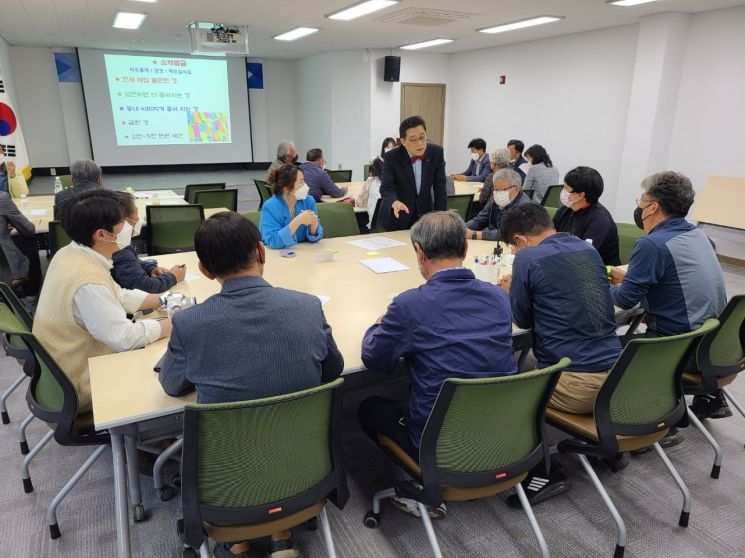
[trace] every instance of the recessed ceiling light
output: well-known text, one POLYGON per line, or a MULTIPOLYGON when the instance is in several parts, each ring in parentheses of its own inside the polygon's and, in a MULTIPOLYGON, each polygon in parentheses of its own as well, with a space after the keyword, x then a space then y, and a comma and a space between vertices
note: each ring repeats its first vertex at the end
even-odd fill
POLYGON ((396 4, 400 1, 398 0, 367 0, 343 9, 326 16, 327 18, 331 19, 347 21, 355 19, 383 9, 396 4))
POLYGON ((315 33, 320 30, 316 28, 299 27, 273 37, 275 40, 286 41, 292 41, 309 35, 315 33))
POLYGON ((131 1, 135 1, 147 3, 156 3, 159 1, 157 0, 129 0, 131 1))
POLYGON ((146 17, 147 14, 127 12, 117 12, 112 27, 124 29, 138 29, 142 24, 146 17))
POLYGON ((558 21, 564 18, 560 16, 541 16, 533 18, 487 28, 479 29, 477 30, 480 32, 492 34, 510 31, 524 28, 539 25, 558 21))
POLYGON ((401 49, 410 50, 414 50, 436 46, 453 42, 453 39, 447 39, 440 38, 422 42, 416 43, 400 47, 401 49))
POLYGON ((657 0, 607 0, 607 3, 620 6, 633 6, 652 2, 657 0))

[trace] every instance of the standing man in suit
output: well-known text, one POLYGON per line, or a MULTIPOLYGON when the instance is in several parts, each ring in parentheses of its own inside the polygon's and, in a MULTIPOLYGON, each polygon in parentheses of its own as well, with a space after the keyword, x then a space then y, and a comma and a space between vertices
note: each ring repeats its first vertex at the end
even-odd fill
POLYGON ((414 116, 406 119, 400 124, 399 131, 401 145, 385 154, 383 172, 380 191, 382 199, 380 213, 383 227, 388 231, 409 229, 423 215, 434 210, 446 210, 447 204, 445 165, 443 147, 427 142, 426 125, 422 117, 414 116))
POLYGON ((41 280, 40 262, 35 237, 35 226, 19 210, 7 192, 0 191, 0 248, 3 252, 7 261, 9 269, 9 277, 2 278, 14 287, 24 283, 24 296, 38 296, 41 280), (18 235, 12 235, 12 230, 16 231, 18 235))

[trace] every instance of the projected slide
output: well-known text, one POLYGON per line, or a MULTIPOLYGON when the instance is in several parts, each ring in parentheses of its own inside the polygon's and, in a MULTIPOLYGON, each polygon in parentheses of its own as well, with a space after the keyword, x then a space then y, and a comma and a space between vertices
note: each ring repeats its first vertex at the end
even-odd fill
POLYGON ((144 146, 153 145, 231 143, 231 131, 227 67, 225 60, 211 60, 155 56, 141 56, 104 54, 105 64, 117 144, 121 146, 144 146))

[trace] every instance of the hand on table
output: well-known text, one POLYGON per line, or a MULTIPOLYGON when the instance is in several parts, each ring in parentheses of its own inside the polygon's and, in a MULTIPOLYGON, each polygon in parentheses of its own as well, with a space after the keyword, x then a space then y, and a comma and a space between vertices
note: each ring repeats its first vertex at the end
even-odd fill
POLYGON ((511 284, 512 277, 511 274, 505 276, 501 278, 498 285, 507 293, 509 293, 511 284))
POLYGON ((626 272, 625 270, 619 267, 614 267, 611 274, 611 281, 610 281, 612 285, 619 285, 623 280, 625 276, 626 272))
POLYGON ((465 175, 455 174, 453 175, 451 175, 454 181, 466 181, 466 177, 465 175))
POLYGON ((150 277, 159 277, 169 272, 170 271, 166 268, 162 267, 155 267, 150 273, 150 277))
POLYGON ((186 274, 186 265, 178 265, 170 268, 170 273, 174 274, 177 280, 177 283, 184 281, 186 274))
POLYGON ((405 212, 406 214, 410 214, 409 208, 403 203, 397 200, 393 202, 391 207, 395 218, 399 218, 400 212, 405 212))
POLYGON ((311 210, 303 210, 296 218, 300 224, 309 226, 311 227, 317 224, 317 217, 315 213, 311 210))

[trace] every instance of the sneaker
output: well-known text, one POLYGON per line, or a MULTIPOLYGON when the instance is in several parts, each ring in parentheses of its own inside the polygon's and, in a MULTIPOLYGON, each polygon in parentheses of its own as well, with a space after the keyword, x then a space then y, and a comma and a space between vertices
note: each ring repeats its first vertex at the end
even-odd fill
POLYGON ((684 441, 684 437, 682 435, 679 431, 677 427, 672 427, 664 438, 661 439, 659 443, 662 448, 668 448, 679 445, 680 443, 684 441))
MULTIPOLYGON (((421 518, 421 516, 417 501, 413 499, 396 496, 390 498, 391 503, 399 510, 413 517, 421 518)), ((443 519, 446 515, 447 512, 445 502, 436 507, 427 507, 428 513, 430 519, 443 519)))
POLYGON ((270 543, 268 556, 271 558, 295 558, 300 555, 291 536, 290 538, 282 540, 277 540, 271 539, 270 543))
POLYGON ((711 395, 695 396, 690 409, 700 421, 707 418, 715 419, 731 417, 732 413, 726 400, 722 392, 718 391, 715 395, 711 395))
MULTIPOLYGON (((553 466, 549 475, 533 475, 529 476, 525 479, 521 483, 531 506, 535 505, 570 490, 566 475, 556 466, 553 466)), ((517 509, 523 508, 517 494, 513 494, 507 498, 507 504, 511 507, 517 509)))

